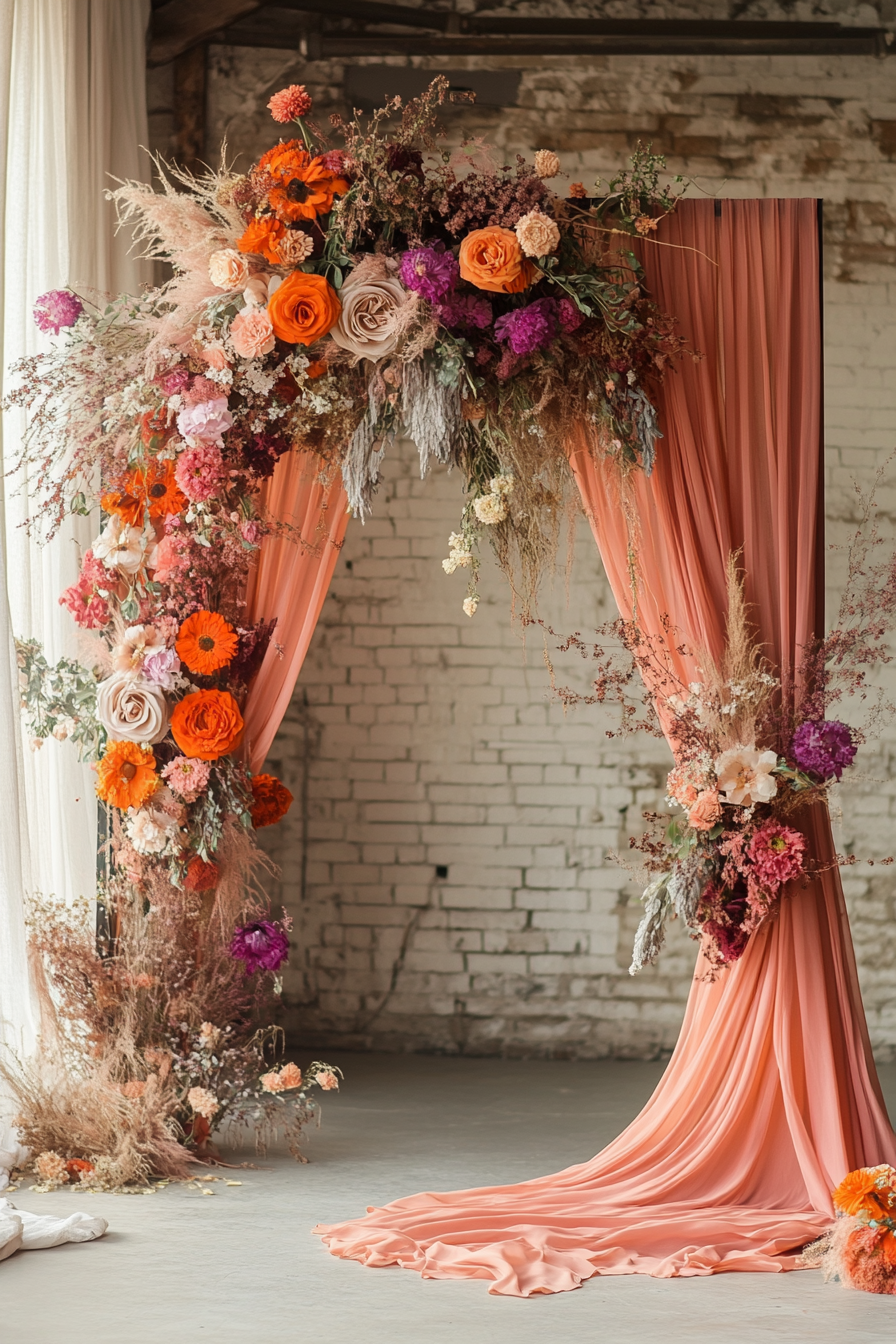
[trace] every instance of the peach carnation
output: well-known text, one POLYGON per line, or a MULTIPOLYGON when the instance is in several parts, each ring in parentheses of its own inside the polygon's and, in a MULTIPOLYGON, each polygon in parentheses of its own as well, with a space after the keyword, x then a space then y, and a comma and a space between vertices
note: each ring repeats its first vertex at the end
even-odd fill
POLYGON ((316 1074, 315 1080, 323 1090, 338 1090, 339 1085, 337 1075, 332 1070, 324 1069, 316 1074))
POLYGON ((302 1082, 302 1074, 300 1069, 293 1063, 288 1063, 281 1068, 280 1073, 280 1081, 282 1090, 291 1090, 299 1087, 302 1082))
POLYGON ((267 1073, 260 1078, 262 1089, 270 1093, 278 1093, 286 1089, 281 1079, 280 1072, 275 1070, 267 1073))
POLYGON ((528 257, 544 257, 554 252, 560 241, 560 231, 555 221, 539 210, 533 210, 520 218, 515 227, 516 235, 523 253, 528 257))
POLYGON ((273 351, 275 344, 274 329, 269 315, 263 307, 251 306, 238 313, 231 323, 230 336, 235 352, 240 358, 255 359, 273 351))
POLYGON ((534 165, 536 173, 543 181, 557 176, 560 171, 560 162, 556 153, 550 150, 538 150, 534 156, 534 165))
POLYGON ((219 1109, 219 1104, 215 1096, 207 1088, 195 1087, 190 1089, 187 1095, 187 1102, 195 1113, 210 1121, 219 1109))
POLYGON ((708 789, 698 794, 688 810, 688 819, 690 826, 697 830, 705 831, 709 830, 721 819, 722 809, 717 791, 708 789))

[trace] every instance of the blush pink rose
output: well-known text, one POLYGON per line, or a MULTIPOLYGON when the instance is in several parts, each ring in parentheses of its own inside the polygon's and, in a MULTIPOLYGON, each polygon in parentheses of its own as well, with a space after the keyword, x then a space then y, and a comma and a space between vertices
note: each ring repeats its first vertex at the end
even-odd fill
POLYGON ((244 308, 233 320, 230 329, 230 335, 234 349, 241 358, 256 359, 270 352, 274 348, 275 338, 271 320, 266 309, 255 306, 244 308))
POLYGON ((717 791, 713 790, 705 790, 697 795, 688 812, 688 819, 690 826, 697 830, 708 831, 721 819, 722 809, 717 791))

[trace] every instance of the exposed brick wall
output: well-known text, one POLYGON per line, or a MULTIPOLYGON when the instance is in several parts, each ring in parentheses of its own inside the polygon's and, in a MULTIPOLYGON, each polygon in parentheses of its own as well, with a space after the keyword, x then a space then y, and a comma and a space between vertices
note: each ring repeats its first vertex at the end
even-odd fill
MULTIPOLYGON (((526 643, 511 621, 507 588, 486 561, 483 604, 472 622, 460 613, 463 581, 443 575, 439 562, 462 505, 459 480, 440 471, 421 483, 408 445, 390 454, 374 518, 365 528, 353 523, 292 707, 270 757, 299 799, 288 823, 267 835, 283 870, 282 897, 296 918, 296 951, 286 988, 292 1027, 314 1041, 506 1053, 651 1054, 674 1044, 689 984, 694 948, 677 930, 659 966, 632 980, 626 972, 638 909, 635 885, 607 855, 623 848, 643 808, 659 805, 668 755, 661 742, 607 740, 595 715, 579 710, 566 718, 550 697, 540 638, 530 629, 526 643)), ((639 139, 649 140, 704 190, 726 196, 822 196, 825 202, 827 502, 830 540, 842 541, 855 514, 854 478, 866 487, 893 445, 896 426, 894 271, 896 232, 896 58, 621 58, 493 61, 523 70, 516 108, 455 111, 452 132, 484 134, 507 154, 554 146, 574 180, 610 174, 639 139)), ((285 81, 307 82, 323 113, 340 102, 343 71, 336 63, 303 64, 287 52, 212 49, 209 152, 223 133, 245 163, 272 139, 264 102, 285 81)), ((889 870, 856 866, 844 874, 872 1037, 881 1054, 896 1051, 896 886, 889 870)), ((881 857, 896 848, 896 733, 863 756, 863 778, 844 791, 838 843, 860 854, 881 857)), ((606 585, 591 540, 581 528, 566 602, 562 572, 543 599, 542 615, 559 630, 588 629, 610 615, 606 585)), ((737 6, 748 17, 824 17, 814 7, 737 6)), ((873 6, 827 5, 824 12, 847 22, 877 22, 873 6)), ((730 17, 731 5, 662 6, 668 15, 730 17)), ((835 610, 844 557, 835 551, 829 563, 830 604, 835 610)), ((896 516, 893 486, 879 493, 883 514, 896 516)), ((643 5, 607 6, 607 15, 647 12, 643 5)), ((161 94, 156 127, 164 135, 165 111, 161 94)), ((566 663, 567 680, 586 671, 566 663)))

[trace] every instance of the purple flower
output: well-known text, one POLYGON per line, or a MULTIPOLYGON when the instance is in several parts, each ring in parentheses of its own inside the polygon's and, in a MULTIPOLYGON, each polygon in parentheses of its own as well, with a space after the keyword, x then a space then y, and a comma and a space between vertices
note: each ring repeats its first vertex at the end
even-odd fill
POLYGON ((248 468, 262 478, 272 477, 277 460, 291 447, 290 443, 283 435, 268 431, 253 433, 242 446, 244 460, 248 468))
POLYGON ((232 958, 244 961, 246 976, 261 969, 275 972, 288 959, 289 945, 288 936, 280 924, 267 920, 261 920, 236 929, 229 950, 232 958))
POLYGON ((584 320, 584 316, 574 301, 567 297, 563 297, 557 303, 557 314, 560 326, 564 333, 570 334, 576 330, 584 320))
POLYGON ((230 429, 233 423, 232 416, 228 410, 226 397, 216 397, 209 400, 188 405, 179 413, 177 423, 179 432, 186 438, 193 438, 206 442, 215 442, 220 441, 224 433, 230 429))
POLYGON ((440 322, 447 328, 468 328, 485 329, 491 324, 493 315, 491 304, 485 299, 476 295, 450 293, 439 307, 440 322))
POLYGON ((400 267, 400 278, 405 287, 418 293, 429 302, 434 303, 451 289, 459 274, 458 264, 452 252, 434 246, 420 248, 403 254, 400 267))
POLYGON ((42 332, 58 335, 61 329, 73 326, 83 312, 83 304, 79 298, 67 290, 51 290, 38 298, 34 306, 33 313, 35 323, 42 332))
POLYGON ((852 763, 857 751, 850 728, 840 721, 806 720, 795 732, 791 745, 792 754, 799 768, 818 775, 823 779, 835 778, 840 780, 844 768, 852 763))
POLYGON ((502 316, 495 322, 495 334, 498 340, 506 342, 515 355, 526 355, 549 344, 557 334, 558 321, 556 300, 544 298, 502 316))

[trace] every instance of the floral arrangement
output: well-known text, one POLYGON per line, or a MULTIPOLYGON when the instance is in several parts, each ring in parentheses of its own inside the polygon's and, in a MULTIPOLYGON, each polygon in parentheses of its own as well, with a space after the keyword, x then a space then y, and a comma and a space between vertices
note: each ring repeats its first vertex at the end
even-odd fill
POLYGON ((666 801, 677 815, 644 814, 650 824, 645 835, 630 839, 631 848, 640 850, 650 878, 643 892, 644 913, 636 934, 630 971, 634 975, 661 953, 667 918, 679 917, 700 942, 712 976, 739 959, 755 931, 775 914, 789 886, 809 880, 818 869, 799 822, 808 807, 829 801, 830 791, 853 763, 859 745, 895 710, 867 685, 866 668, 889 661, 885 637, 896 621, 896 556, 878 562, 873 552, 883 544, 872 520, 873 500, 869 499, 849 552, 849 570, 837 624, 828 636, 803 650, 801 663, 787 685, 771 671, 754 639, 736 556, 729 557, 727 630, 724 654, 718 662, 705 650, 692 650, 667 620, 659 638, 652 638, 633 621, 614 621, 601 632, 618 643, 587 646, 577 635, 565 640, 561 649, 574 648, 600 665, 591 695, 560 689, 564 702, 615 703, 622 707, 624 730, 645 729, 671 742, 675 761, 666 781, 666 801), (837 701, 850 697, 873 704, 873 711, 864 729, 849 725, 830 713, 837 701), (683 685, 672 654, 689 657, 701 668, 700 680, 683 685))
POLYGON ((837 1277, 848 1287, 872 1293, 896 1295, 896 1170, 887 1164, 870 1168, 861 1168, 849 1173, 833 1193, 834 1204, 839 1216, 832 1230, 803 1251, 801 1259, 806 1265, 822 1267, 826 1280, 837 1277))
POLYGON ((22 1104, 22 1128, 34 1150, 135 1174, 181 1170, 184 1150, 205 1154, 211 1133, 225 1121, 254 1116, 262 1131, 283 1126, 284 1097, 296 1097, 291 1133, 308 1117, 305 1086, 337 1076, 326 1067, 272 1069, 273 1014, 288 946, 288 922, 272 919, 257 878, 265 866, 253 832, 282 818, 293 800, 279 780, 246 768, 244 711, 274 626, 247 618, 246 584, 264 538, 286 527, 265 514, 261 492, 284 452, 312 452, 325 479, 340 469, 352 511, 368 512, 388 443, 402 423, 418 444, 423 472, 432 460, 460 467, 468 501, 443 568, 470 573, 464 611, 475 614, 479 538, 486 533, 508 573, 521 569, 530 595, 556 536, 567 472, 563 435, 574 425, 591 429, 594 451, 612 457, 623 471, 652 469, 659 434, 650 394, 683 343, 645 294, 631 239, 651 238, 677 198, 658 184, 663 161, 643 150, 595 201, 576 183, 564 200, 549 188, 560 162, 550 149, 502 167, 480 141, 453 154, 438 147, 437 113, 449 85, 440 77, 407 107, 394 98, 366 124, 332 119, 342 145, 333 149, 309 118, 311 99, 300 85, 281 91, 269 103, 274 120, 293 129, 242 176, 223 168, 198 179, 158 163, 163 191, 129 181, 110 193, 146 256, 169 263, 174 276, 157 289, 97 306, 67 289, 43 294, 33 312, 40 330, 60 339, 53 349, 14 366, 19 383, 6 402, 30 416, 20 460, 38 502, 28 528, 50 537, 67 513, 100 518, 76 580, 59 598, 79 629, 80 655, 51 667, 33 639, 17 643, 22 702, 32 745, 69 738, 94 766, 107 836, 100 943, 47 901, 36 911, 31 938, 47 972, 44 1000, 65 1082, 12 1069, 22 1104), (79 1139, 62 1118, 84 1112, 79 1139))

